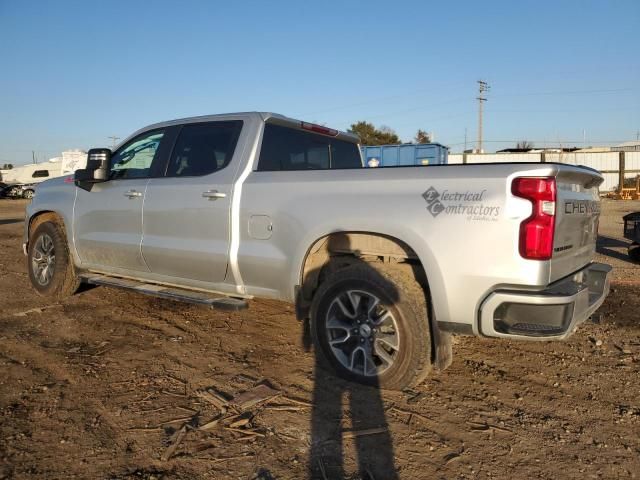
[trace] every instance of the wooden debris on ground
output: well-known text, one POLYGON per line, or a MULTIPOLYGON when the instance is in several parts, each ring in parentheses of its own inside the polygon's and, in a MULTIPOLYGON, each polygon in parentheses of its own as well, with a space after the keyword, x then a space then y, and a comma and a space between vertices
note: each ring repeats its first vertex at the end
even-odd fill
POLYGON ((187 425, 183 425, 174 436, 171 443, 167 448, 161 457, 162 461, 168 461, 172 457, 182 441, 186 434, 188 428, 187 425))
POLYGON ((471 431, 488 431, 493 430, 505 433, 513 433, 513 431, 507 428, 501 427, 494 424, 484 423, 486 422, 467 421, 467 424, 471 425, 471 431))
POLYGON ((247 426, 251 421, 254 415, 250 412, 246 412, 233 418, 229 425, 230 427, 234 428, 238 428, 247 426))
POLYGON ((443 457, 444 463, 446 465, 460 458, 461 453, 457 452, 451 452, 443 457))
MULTIPOLYGON (((205 432, 218 428, 235 434, 235 441, 253 441, 257 439, 266 437, 268 432, 262 429, 258 430, 252 424, 252 420, 261 410, 265 410, 298 412, 306 408, 312 408, 311 404, 303 400, 283 396, 281 392, 264 381, 233 397, 220 391, 213 387, 202 389, 195 392, 196 396, 216 407, 220 413, 198 427, 193 421, 200 412, 183 406, 180 409, 193 415, 180 417, 168 420, 157 426, 147 427, 156 431, 162 426, 173 423, 184 422, 172 437, 169 445, 161 457, 163 461, 167 461, 173 457, 189 430, 205 432), (277 398, 281 399, 285 403, 268 404, 277 398), (253 411, 248 410, 257 406, 258 410, 253 411)), ((353 438, 364 435, 371 435, 384 432, 387 428, 345 432, 345 438, 353 438)), ((230 457, 221 461, 231 460, 236 457, 230 457)), ((207 444, 207 450, 212 445, 207 444)), ((165 390, 159 393, 167 393, 165 390)))
POLYGON ((245 410, 249 408, 265 401, 281 395, 281 393, 263 382, 250 389, 236 396, 231 402, 241 410, 245 410))
POLYGON ((280 396, 279 398, 286 401, 308 408, 312 408, 313 406, 312 404, 306 401, 291 397, 287 396, 280 396))
POLYGON ((233 428, 229 426, 228 426, 224 429, 231 431, 251 436, 263 437, 267 436, 264 433, 258 432, 254 430, 250 430, 238 428, 233 428))
POLYGON ((384 433, 388 433, 388 427, 378 427, 377 428, 373 428, 361 430, 353 430, 343 431, 343 439, 350 439, 363 436, 374 435, 384 433))
POLYGON ((301 411, 303 407, 294 406, 277 404, 270 404, 265 406, 265 408, 270 410, 277 411, 283 411, 296 412, 301 411))
POLYGON ((219 392, 212 388, 208 388, 206 389, 197 391, 196 395, 206 401, 212 404, 219 410, 224 413, 226 412, 229 405, 229 400, 226 398, 219 392))
POLYGON ((217 426, 224 417, 224 416, 225 415, 221 414, 220 415, 216 417, 210 421, 200 426, 198 429, 203 431, 210 430, 217 426))
POLYGON ((219 458, 217 459, 210 460, 210 463, 215 464, 222 463, 228 461, 234 460, 238 460, 254 456, 253 453, 249 452, 242 455, 232 456, 219 458))

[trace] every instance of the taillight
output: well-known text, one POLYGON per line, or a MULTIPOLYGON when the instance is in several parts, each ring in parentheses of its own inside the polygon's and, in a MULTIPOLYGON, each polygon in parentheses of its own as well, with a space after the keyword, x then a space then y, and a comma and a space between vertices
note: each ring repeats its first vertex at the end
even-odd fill
POLYGON ((305 122, 301 122, 301 127, 302 129, 325 135, 332 136, 337 136, 339 132, 336 130, 319 125, 311 123, 305 122))
POLYGON ((556 183, 554 177, 521 177, 513 179, 512 190, 513 195, 529 200, 532 204, 532 214, 520 224, 519 251, 521 256, 526 259, 543 260, 548 260, 552 257, 555 223, 556 183))

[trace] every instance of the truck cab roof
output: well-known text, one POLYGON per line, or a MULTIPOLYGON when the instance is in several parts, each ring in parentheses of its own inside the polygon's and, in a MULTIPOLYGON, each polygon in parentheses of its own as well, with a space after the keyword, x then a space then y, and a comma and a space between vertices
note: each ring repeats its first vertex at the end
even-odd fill
MULTIPOLYGON (((280 114, 272 112, 254 112, 237 112, 188 117, 161 122, 149 125, 135 132, 132 136, 144 131, 159 128, 188 123, 193 123, 215 121, 221 121, 242 118, 248 118, 252 117, 260 121, 270 123, 275 123, 292 128, 299 129, 305 129, 305 126, 319 127, 319 129, 332 130, 331 135, 346 141, 359 144, 360 140, 358 136, 349 132, 333 129, 329 129, 321 125, 317 125, 280 114)), ((121 144, 127 140, 126 138, 121 144)))

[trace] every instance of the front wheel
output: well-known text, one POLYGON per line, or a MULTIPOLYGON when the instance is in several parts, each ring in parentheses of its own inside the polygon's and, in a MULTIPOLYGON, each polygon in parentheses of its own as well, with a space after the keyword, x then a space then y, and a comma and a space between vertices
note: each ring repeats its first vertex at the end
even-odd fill
POLYGON ((65 298, 76 292, 80 284, 70 257, 65 234, 62 228, 58 223, 48 221, 36 226, 30 237, 28 253, 28 270, 31 283, 34 288, 40 295, 58 298, 65 298))
POLYGON ((425 292, 414 278, 410 268, 364 263, 359 263, 333 273, 322 284, 314 296, 311 309, 311 331, 317 355, 322 355, 340 376, 349 380, 390 389, 403 389, 417 384, 428 375, 431 365, 431 341, 425 292))
POLYGON ((22 192, 22 198, 27 199, 31 199, 34 197, 35 193, 33 189, 27 189, 22 192))

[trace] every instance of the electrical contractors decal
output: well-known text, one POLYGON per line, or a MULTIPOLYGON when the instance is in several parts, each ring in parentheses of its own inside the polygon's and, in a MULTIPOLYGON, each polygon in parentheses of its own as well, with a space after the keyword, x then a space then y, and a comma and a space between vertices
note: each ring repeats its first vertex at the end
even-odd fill
POLYGON ((434 218, 440 215, 463 216, 468 220, 481 221, 496 221, 500 213, 500 206, 487 204, 484 198, 487 190, 477 191, 458 191, 444 190, 440 192, 433 187, 429 187, 422 195, 427 204, 427 209, 434 218))

